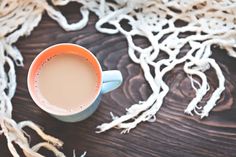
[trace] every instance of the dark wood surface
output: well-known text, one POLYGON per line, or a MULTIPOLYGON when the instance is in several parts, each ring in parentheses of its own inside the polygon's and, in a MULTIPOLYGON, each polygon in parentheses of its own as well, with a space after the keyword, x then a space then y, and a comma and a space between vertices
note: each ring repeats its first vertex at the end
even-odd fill
MULTIPOLYGON (((192 117, 184 114, 183 112, 187 105, 194 96, 194 90, 191 88, 190 83, 183 71, 181 66, 177 67, 165 76, 165 80, 170 87, 170 91, 165 99, 164 103, 157 115, 157 121, 153 123, 146 122, 141 124, 129 134, 121 135, 119 130, 113 129, 101 134, 96 134, 95 129, 97 125, 111 120, 109 113, 111 111, 116 115, 121 115, 125 112, 125 108, 140 100, 145 100, 151 92, 150 88, 144 80, 141 68, 130 60, 127 53, 127 44, 125 39, 121 34, 113 35, 107 35, 97 32, 94 27, 97 17, 92 13, 88 26, 81 31, 67 32, 60 28, 56 22, 52 20, 45 14, 40 24, 32 33, 29 37, 22 38, 16 44, 24 56, 24 67, 17 68, 17 81, 18 85, 13 102, 14 108, 13 117, 16 121, 31 120, 43 127, 46 133, 51 134, 63 140, 64 144, 62 151, 68 156, 72 156, 72 150, 75 149, 77 154, 81 154, 87 150, 87 157, 236 157, 236 95, 235 91, 236 83, 236 59, 227 56, 225 52, 217 48, 213 48, 214 52, 213 56, 220 65, 226 78, 226 88, 217 106, 207 119, 201 120, 196 116, 192 117), (118 69, 122 72, 124 79, 122 86, 118 89, 110 93, 103 96, 100 106, 93 116, 82 122, 70 124, 61 122, 51 117, 36 106, 32 100, 27 89, 26 79, 28 70, 31 63, 35 56, 44 49, 54 44, 64 42, 75 43, 85 47, 92 51, 98 58, 102 66, 103 70, 118 69)), ((79 9, 80 5, 73 3, 68 6, 60 8, 70 22, 74 22, 80 19, 79 9)), ((0 136, 0 157, 11 157, 7 149, 5 137, 0 136)), ((217 85, 217 81, 213 70, 208 71, 209 81, 213 90, 217 85)), ((34 133, 30 131, 32 144, 40 140, 34 133)), ((146 45, 145 41, 137 38, 137 42, 141 45, 146 45)), ((46 151, 42 150, 44 154, 50 157, 53 155, 46 151)), ((209 92, 202 102, 202 105, 210 96, 209 92)))

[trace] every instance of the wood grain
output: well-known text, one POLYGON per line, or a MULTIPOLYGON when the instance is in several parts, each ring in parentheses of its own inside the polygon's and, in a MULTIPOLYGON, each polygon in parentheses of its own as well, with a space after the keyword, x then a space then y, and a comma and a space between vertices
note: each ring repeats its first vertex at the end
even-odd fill
MULTIPOLYGON (((75 149, 78 155, 87 150, 87 157, 96 157, 100 156, 115 157, 227 157, 236 157, 236 102, 235 104, 236 96, 235 90, 236 84, 236 60, 226 55, 226 52, 216 47, 212 47, 214 50, 213 58, 217 60, 226 78, 226 88, 217 106, 207 119, 201 120, 197 117, 186 116, 183 112, 187 105, 194 96, 194 90, 191 88, 189 79, 187 79, 180 65, 166 75, 165 80, 171 89, 166 98, 160 111, 157 115, 157 121, 153 123, 142 123, 136 129, 132 130, 130 134, 120 135, 120 130, 113 130, 100 134, 95 134, 95 129, 97 125, 111 120, 109 113, 111 111, 116 115, 121 115, 125 112, 125 108, 140 100, 145 100, 151 92, 150 88, 144 80, 141 68, 130 60, 127 53, 127 44, 125 39, 121 34, 113 35, 107 35, 99 33, 95 30, 94 25, 97 19, 96 15, 90 15, 90 20, 87 27, 80 31, 66 32, 60 28, 56 22, 52 20, 45 14, 40 24, 32 33, 29 37, 21 38, 17 45, 24 57, 24 67, 17 67, 17 81, 18 85, 13 102, 14 107, 13 116, 17 121, 27 120, 31 120, 42 126, 46 132, 62 139, 65 143, 62 151, 68 156, 72 156, 72 150, 75 149), (125 80, 119 89, 103 96, 100 107, 94 115, 85 121, 71 124, 61 122, 51 117, 36 106, 32 100, 27 90, 26 80, 28 69, 32 61, 39 52, 48 47, 54 44, 64 42, 75 43, 83 46, 89 49, 96 55, 102 66, 103 70, 119 69, 122 73, 125 80)), ((80 5, 73 3, 60 9, 72 23, 80 19, 80 15, 78 14, 80 5)), ((7 157, 11 156, 7 150, 5 138, 0 136, 0 157, 7 157)), ((207 73, 212 90, 217 87, 217 81, 214 72, 211 68, 207 73)), ((34 132, 30 131, 32 144, 40 140, 34 132)), ((137 39, 138 43, 144 46, 147 44, 143 39, 137 39)), ((50 157, 54 155, 42 149, 42 153, 50 157)), ((209 92, 202 102, 203 105, 210 96, 209 92)))

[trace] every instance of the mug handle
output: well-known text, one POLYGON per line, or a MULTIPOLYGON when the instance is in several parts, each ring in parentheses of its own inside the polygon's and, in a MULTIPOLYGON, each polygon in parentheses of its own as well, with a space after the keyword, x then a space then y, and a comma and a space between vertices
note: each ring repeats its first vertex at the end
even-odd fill
POLYGON ((121 72, 117 70, 112 70, 108 71, 103 71, 102 74, 102 79, 103 77, 102 83, 103 81, 101 92, 103 94, 107 93, 117 88, 121 85, 123 79, 122 76, 121 72))

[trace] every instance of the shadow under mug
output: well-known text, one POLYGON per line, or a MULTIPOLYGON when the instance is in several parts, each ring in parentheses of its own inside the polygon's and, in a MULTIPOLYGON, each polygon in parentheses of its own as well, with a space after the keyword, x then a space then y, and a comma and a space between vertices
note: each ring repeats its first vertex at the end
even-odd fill
MULTIPOLYGON (((101 67, 97 59, 90 51, 83 47, 75 44, 67 43, 63 43, 61 44, 57 44, 50 47, 44 50, 35 58, 30 67, 28 72, 27 83, 29 92, 31 96, 34 101, 40 108, 59 120, 66 122, 76 122, 81 121, 87 118, 93 114, 97 108, 101 99, 101 95, 111 91, 117 88, 121 85, 122 81, 122 76, 120 71, 116 70, 106 71, 102 71, 101 67), (78 55, 87 59, 90 61, 95 69, 98 76, 98 87, 96 93, 90 101, 89 99, 89 104, 86 104, 87 107, 81 111, 82 110, 74 110, 74 108, 72 112, 61 112, 57 110, 53 110, 50 106, 45 106, 40 100, 36 93, 38 89, 35 86, 35 78, 39 69, 42 65, 47 59, 56 55, 63 54, 73 54, 78 55)), ((57 106, 52 104, 51 106, 57 106)))

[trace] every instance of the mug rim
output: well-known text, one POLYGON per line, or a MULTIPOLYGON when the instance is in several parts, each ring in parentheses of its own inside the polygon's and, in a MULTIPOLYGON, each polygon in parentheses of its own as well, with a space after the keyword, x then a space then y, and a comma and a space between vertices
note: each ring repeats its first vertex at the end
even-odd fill
POLYGON ((91 51, 84 47, 76 44, 70 43, 58 43, 60 44, 55 44, 46 48, 38 54, 37 55, 32 62, 29 68, 27 76, 27 86, 31 97, 37 106, 48 113, 51 114, 59 116, 70 116, 75 114, 80 113, 86 110, 95 102, 99 95, 101 91, 102 85, 102 69, 100 64, 98 60, 94 54, 91 51), (73 109, 73 111, 71 112, 65 112, 53 111, 52 109, 48 109, 46 106, 41 103, 40 102, 36 95, 32 90, 33 90, 32 84, 30 82, 33 78, 31 77, 33 71, 32 70, 38 60, 41 57, 47 53, 48 53, 48 50, 59 46, 74 46, 81 49, 85 50, 95 61, 96 62, 96 66, 98 66, 100 77, 98 75, 99 80, 98 85, 99 86, 98 89, 92 99, 89 100, 87 105, 84 109, 79 111, 79 109, 73 109))

